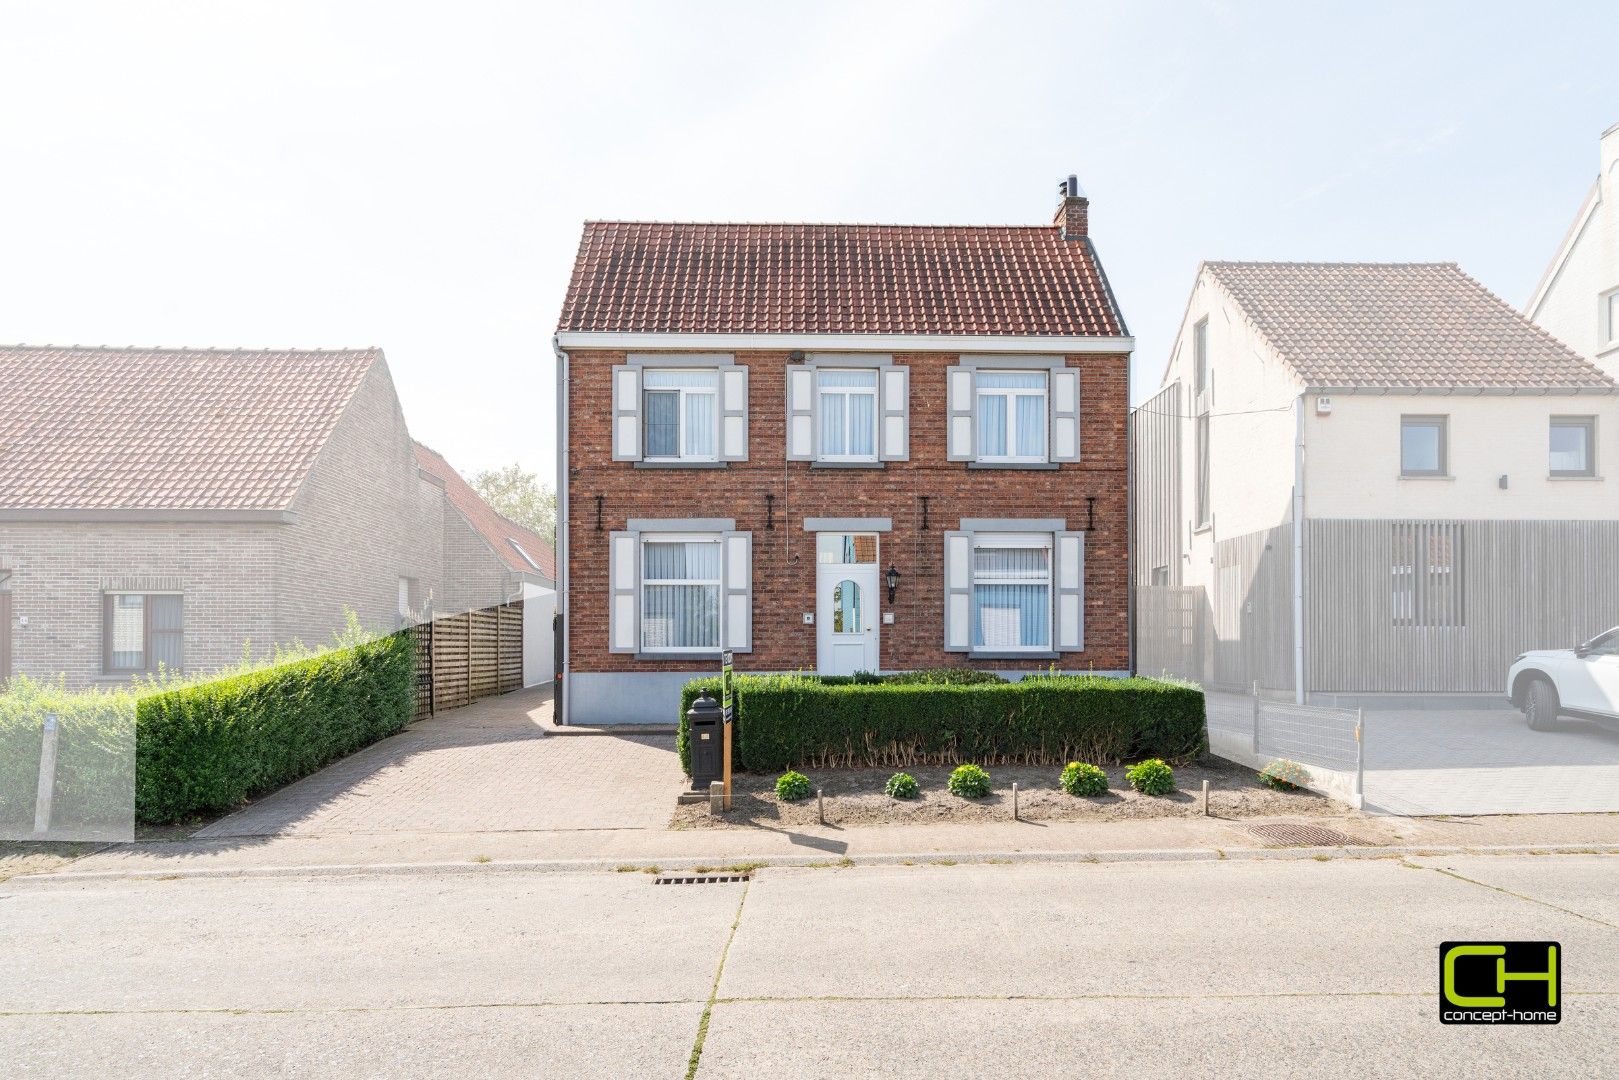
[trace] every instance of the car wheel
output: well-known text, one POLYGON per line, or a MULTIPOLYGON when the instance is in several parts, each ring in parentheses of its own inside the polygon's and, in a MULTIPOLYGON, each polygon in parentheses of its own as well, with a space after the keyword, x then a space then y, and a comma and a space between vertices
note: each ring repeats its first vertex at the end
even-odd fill
POLYGON ((1547 679, 1537 678, 1531 682, 1525 693, 1523 710, 1529 730, 1546 731, 1551 729, 1557 716, 1558 704, 1555 689, 1547 679))

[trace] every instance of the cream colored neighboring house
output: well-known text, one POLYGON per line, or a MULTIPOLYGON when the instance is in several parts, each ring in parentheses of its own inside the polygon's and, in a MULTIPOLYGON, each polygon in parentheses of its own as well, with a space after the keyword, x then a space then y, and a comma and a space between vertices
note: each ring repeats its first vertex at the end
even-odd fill
POLYGON ((1619 588, 1600 560, 1619 566, 1619 384, 1450 264, 1296 264, 1212 262, 1202 265, 1159 394, 1135 411, 1134 444, 1138 668, 1166 668, 1210 684, 1288 690, 1297 695, 1495 691, 1517 651, 1563 645, 1619 622, 1619 588))
POLYGON ((1604 369, 1609 375, 1619 379, 1619 124, 1613 125, 1601 137, 1599 171, 1570 228, 1527 305, 1528 317, 1604 369))

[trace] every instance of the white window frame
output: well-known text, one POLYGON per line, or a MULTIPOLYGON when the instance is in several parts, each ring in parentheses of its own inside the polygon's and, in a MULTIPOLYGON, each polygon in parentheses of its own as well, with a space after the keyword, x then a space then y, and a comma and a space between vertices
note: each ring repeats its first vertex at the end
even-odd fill
POLYGON ((636 629, 636 639, 639 652, 660 655, 715 655, 722 651, 726 640, 725 549, 724 536, 714 533, 661 533, 643 532, 637 538, 637 560, 640 568, 636 584, 639 623, 636 629), (713 585, 717 594, 717 614, 716 643, 711 646, 688 646, 648 645, 645 636, 647 621, 646 587, 650 584, 665 586, 713 585), (645 549, 647 544, 710 543, 718 550, 717 577, 710 579, 648 579, 645 572, 645 549))
POLYGON ((1018 653, 1045 654, 1056 651, 1054 616, 1056 586, 1055 575, 1056 550, 1054 535, 1047 533, 1004 533, 987 531, 974 533, 968 555, 968 646, 971 652, 981 654, 1018 653), (1046 644, 1010 646, 982 644, 974 640, 973 624, 979 624, 976 591, 979 585, 976 555, 979 549, 1004 549, 1008 548, 1038 548, 1046 551, 1046 570, 1043 578, 995 578, 981 583, 987 585, 1014 585, 1043 584, 1046 589, 1046 644))
POLYGON ((717 368, 651 368, 645 370, 673 374, 714 375, 715 381, 714 388, 680 387, 646 387, 643 373, 640 400, 643 455, 643 460, 654 462, 714 462, 719 460, 722 433, 721 428, 722 417, 721 374, 717 368), (651 453, 649 432, 650 412, 647 402, 652 394, 677 394, 677 423, 679 451, 676 455, 655 455, 651 453), (710 440, 715 452, 708 455, 695 455, 688 452, 689 438, 687 419, 686 399, 688 395, 705 395, 711 397, 714 422, 710 440))
POLYGON ((976 438, 976 460, 988 464, 1031 464, 1046 463, 1050 460, 1051 420, 1051 384, 1050 371, 1041 369, 993 369, 981 369, 979 374, 1018 375, 1037 375, 1044 381, 1043 387, 1037 391, 1025 388, 986 388, 980 385, 982 379, 975 379, 975 393, 973 403, 976 438), (1021 456, 1010 452, 1004 455, 992 455, 983 451, 984 436, 978 421, 980 403, 985 396, 1000 396, 1006 398, 1007 420, 1006 448, 1011 452, 1018 444, 1017 412, 1014 399, 1020 396, 1038 396, 1042 406, 1040 412, 1043 430, 1042 453, 1032 456, 1021 456))
POLYGON ((1599 295, 1599 337, 1601 341, 1599 348, 1602 352, 1619 346, 1619 287, 1605 291, 1599 295))
POLYGON ((815 384, 814 429, 816 460, 824 462, 877 462, 880 457, 881 424, 882 412, 880 395, 883 373, 881 368, 817 368, 814 373, 815 384), (824 452, 825 431, 821 421, 821 399, 827 395, 841 395, 845 398, 842 405, 846 449, 852 442, 852 399, 855 394, 871 398, 871 421, 870 429, 872 452, 868 454, 829 454, 824 452), (832 374, 869 374, 872 378, 872 387, 827 387, 823 385, 823 375, 832 374))

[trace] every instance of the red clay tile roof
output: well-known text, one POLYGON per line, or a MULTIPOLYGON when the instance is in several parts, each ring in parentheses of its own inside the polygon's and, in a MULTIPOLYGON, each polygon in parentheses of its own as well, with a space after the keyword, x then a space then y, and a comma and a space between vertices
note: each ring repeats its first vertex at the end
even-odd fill
POLYGON ((286 351, 0 346, 0 509, 54 510, 67 509, 279 510, 288 508, 338 419, 372 365, 383 362, 380 350, 286 351))
POLYGON ((560 331, 663 333, 838 333, 1055 336, 1112 336, 1128 333, 1089 240, 1064 241, 1053 226, 914 226, 826 224, 742 224, 586 222, 560 321, 560 331))
POLYGON ((535 532, 504 517, 487 504, 482 498, 440 454, 421 443, 415 443, 415 450, 418 467, 443 482, 448 500, 483 538, 511 570, 521 573, 538 573, 553 583, 556 579, 555 556, 551 544, 535 532))
POLYGON ((1606 375, 1452 264, 1347 264, 1207 262, 1204 268, 1229 294, 1308 386, 1342 388, 1371 387, 1402 388, 1553 388, 1614 387, 1606 375))

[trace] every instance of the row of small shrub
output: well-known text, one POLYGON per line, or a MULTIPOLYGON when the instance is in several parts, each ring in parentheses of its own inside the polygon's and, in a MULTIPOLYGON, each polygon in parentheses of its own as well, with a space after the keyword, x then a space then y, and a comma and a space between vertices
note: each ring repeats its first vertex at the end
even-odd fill
MULTIPOLYGON (((1193 758, 1207 748, 1203 693, 1194 685, 1165 680, 1039 673, 1012 684, 986 673, 947 669, 901 676, 837 679, 800 675, 745 675, 737 677, 733 751, 742 768, 765 773, 795 767, 951 765, 967 761, 984 764, 1058 764, 1076 760, 1113 763, 1156 757, 1171 761, 1193 758)), ((686 683, 681 699, 679 747, 682 766, 690 773, 687 711, 698 694, 720 695, 719 679, 711 676, 686 683)))
MULTIPOLYGON (((1148 759, 1126 770, 1126 779, 1137 791, 1154 796, 1166 795, 1174 790, 1173 769, 1161 759, 1148 759)), ((1059 780, 1060 787, 1070 795, 1094 797, 1107 793, 1108 783, 1105 770, 1087 763, 1071 762, 1064 769, 1059 780)), ((991 778, 986 769, 968 762, 956 768, 950 775, 947 786, 951 793, 960 797, 974 799, 987 797, 991 790, 991 778)), ((802 801, 814 793, 808 777, 798 771, 788 771, 777 779, 776 796, 787 802, 802 801)), ((905 800, 918 797, 920 788, 915 778, 903 771, 891 776, 885 785, 885 794, 891 798, 905 800)))

